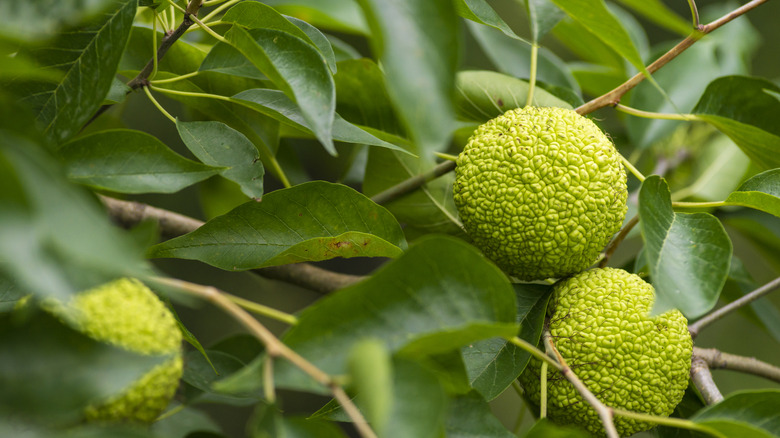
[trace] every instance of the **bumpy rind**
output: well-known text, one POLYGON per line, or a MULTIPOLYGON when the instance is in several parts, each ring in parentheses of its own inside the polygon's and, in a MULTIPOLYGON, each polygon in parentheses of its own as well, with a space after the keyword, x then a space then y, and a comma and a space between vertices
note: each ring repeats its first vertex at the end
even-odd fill
MULTIPOLYGON (((686 318, 676 309, 653 317, 648 316, 654 300, 654 288, 638 276, 619 269, 605 268, 587 271, 555 285, 553 302, 548 311, 550 319, 550 331, 557 348, 575 373, 596 396, 608 406, 660 416, 669 416, 683 396, 688 383, 692 350, 692 340, 688 331, 686 318)), ((548 374, 548 417, 556 423, 578 425, 596 436, 604 436, 603 425, 593 409, 558 371, 550 370, 548 374)), ((540 361, 532 359, 520 379, 530 401, 538 405, 540 401, 540 361)), ((614 419, 618 434, 625 436, 653 428, 653 424, 620 417, 614 419)))
POLYGON ((456 177, 453 189, 455 203, 464 226, 478 248, 507 273, 525 281, 562 277, 579 272, 590 266, 615 233, 620 229, 627 210, 626 174, 618 153, 611 141, 593 122, 569 109, 527 107, 510 111, 480 126, 472 136, 457 160, 456 177))
POLYGON ((136 279, 123 278, 76 295, 69 306, 78 312, 76 322, 84 333, 99 341, 109 343, 133 352, 151 355, 171 354, 170 359, 158 365, 129 387, 113 397, 87 409, 86 418, 92 421, 128 421, 151 422, 166 408, 177 389, 182 372, 181 332, 175 319, 170 311, 150 289, 136 279))

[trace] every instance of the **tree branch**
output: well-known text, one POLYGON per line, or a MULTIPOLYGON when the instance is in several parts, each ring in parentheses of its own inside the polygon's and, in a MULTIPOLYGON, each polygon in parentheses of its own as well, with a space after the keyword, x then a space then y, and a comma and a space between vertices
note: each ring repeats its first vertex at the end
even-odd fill
POLYGON ((690 373, 691 379, 696 387, 698 389, 707 405, 711 405, 720 402, 724 398, 717 387, 712 377, 710 370, 706 361, 700 357, 694 355, 692 359, 690 373))
POLYGON ((418 189, 428 182, 436 178, 454 170, 457 164, 453 161, 444 161, 428 171, 424 173, 414 176, 371 197, 372 201, 381 205, 401 197, 418 189))
MULTIPOLYGON (((740 7, 718 19, 706 25, 700 26, 694 32, 656 60, 646 68, 649 73, 654 73, 691 46, 704 36, 736 18, 764 3, 769 0, 753 0, 748 3, 740 7)), ((619 86, 607 93, 603 95, 593 99, 577 108, 576 111, 582 115, 588 114, 601 108, 619 103, 623 95, 624 95, 645 79, 644 73, 640 72, 619 86)))
MULTIPOLYGON (((124 228, 131 229, 143 221, 149 220, 157 223, 163 238, 168 239, 186 234, 200 227, 204 222, 193 218, 138 202, 121 200, 101 195, 97 195, 106 207, 109 215, 115 222, 124 228)), ((365 277, 334 272, 305 263, 300 263, 256 269, 251 271, 266 278, 282 281, 325 294, 341 289, 362 279, 365 277)))
POLYGON ((709 349, 694 347, 693 352, 694 356, 704 360, 710 369, 724 369, 742 372, 765 378, 780 383, 780 367, 775 366, 752 357, 748 357, 725 353, 713 348, 709 349))
POLYGON ((620 231, 616 237, 609 243, 605 250, 604 256, 600 262, 598 266, 602 268, 606 266, 610 258, 615 251, 625 238, 636 225, 639 221, 639 217, 638 214, 632 217, 620 231))
POLYGON ((760 287, 738 299, 720 308, 709 313, 694 323, 689 325, 689 331, 694 340, 702 328, 718 320, 728 314, 764 296, 780 287, 780 277, 779 277, 760 287))
POLYGON ((596 411, 601 420, 608 438, 619 438, 613 419, 613 413, 611 408, 603 404, 585 385, 573 372, 553 343, 549 330, 545 330, 543 337, 546 347, 553 352, 560 366, 560 372, 574 387, 580 394, 596 411))
POLYGON ((328 388, 350 418, 361 436, 365 438, 377 438, 375 434, 363 416, 346 393, 334 380, 331 376, 320 369, 283 343, 269 330, 260 322, 224 295, 222 291, 214 287, 206 286, 170 278, 155 277, 151 280, 166 285, 202 298, 222 309, 233 317, 252 333, 256 338, 262 342, 268 355, 273 358, 279 357, 285 359, 304 372, 324 387, 328 388))

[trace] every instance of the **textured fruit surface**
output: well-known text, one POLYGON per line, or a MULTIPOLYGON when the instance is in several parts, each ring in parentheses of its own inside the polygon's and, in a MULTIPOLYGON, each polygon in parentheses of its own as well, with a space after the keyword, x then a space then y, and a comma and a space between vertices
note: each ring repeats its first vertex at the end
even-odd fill
POLYGON ((591 121, 568 109, 527 107, 510 111, 480 126, 472 136, 457 160, 456 177, 453 189, 455 203, 464 226, 477 247, 507 273, 525 281, 561 277, 579 272, 590 266, 615 233, 620 229, 627 210, 626 174, 617 151, 607 136, 591 121))
POLYGON ((123 278, 73 296, 70 307, 78 312, 76 321, 82 331, 93 338, 137 353, 153 355, 171 354, 172 358, 155 367, 121 393, 104 402, 87 408, 87 419, 97 421, 119 421, 126 420, 146 422, 152 422, 168 404, 176 391, 182 373, 181 332, 175 319, 170 311, 150 289, 136 279, 123 278))
MULTIPOLYGON (((688 383, 692 350, 692 341, 687 328, 687 319, 676 309, 653 317, 648 316, 654 300, 654 288, 638 276, 619 269, 605 268, 590 270, 555 284, 552 302, 548 310, 551 336, 556 347, 574 372, 597 398, 609 406, 660 416, 669 416, 683 396, 688 383)), ((598 436, 603 436, 603 426, 594 410, 557 370, 548 370, 548 415, 551 420, 563 424, 575 424, 598 436)), ((533 358, 520 378, 528 398, 535 404, 540 404, 540 361, 533 358)), ((615 417, 615 426, 622 437, 652 428, 653 424, 641 422, 621 417, 615 417)))

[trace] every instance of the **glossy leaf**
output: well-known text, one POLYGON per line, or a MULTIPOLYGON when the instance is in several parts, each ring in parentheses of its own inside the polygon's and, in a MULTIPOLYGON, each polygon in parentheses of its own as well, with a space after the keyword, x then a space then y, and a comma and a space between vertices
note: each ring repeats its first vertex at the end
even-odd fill
MULTIPOLYGON (((397 259, 387 264, 366 280, 327 296, 301 312, 298 324, 292 327, 282 341, 324 371, 333 374, 342 374, 346 368, 346 356, 352 345, 365 338, 374 338, 383 342, 390 352, 404 352, 408 356, 420 357, 453 350, 474 341, 495 336, 510 336, 516 334, 515 315, 515 298, 505 275, 468 244, 453 238, 439 236, 423 239, 397 259)), ((276 365, 276 383, 281 386, 320 392, 325 390, 287 362, 276 365)))
POLYGON ((359 398, 359 406, 365 414, 367 420, 372 426, 382 436, 387 427, 395 401, 393 395, 393 365, 391 355, 381 340, 373 339, 366 339, 353 346, 348 358, 348 367, 351 386, 359 398))
POLYGON ((664 27, 683 36, 687 36, 694 31, 692 23, 683 19, 659 0, 618 0, 623 4, 629 7, 657 25, 664 27))
POLYGON ((757 209, 774 215, 780 217, 780 169, 772 169, 756 175, 743 183, 736 191, 730 194, 725 202, 730 205, 738 205, 757 209))
POLYGON ((740 76, 729 76, 719 78, 709 84, 693 110, 698 118, 711 124, 730 137, 751 159, 756 165, 765 170, 780 167, 780 158, 776 152, 780 146, 780 127, 777 114, 780 114, 780 101, 769 92, 780 93, 780 87, 765 79, 740 76))
MULTIPOLYGON (((299 109, 288 97, 278 90, 262 89, 257 88, 244 91, 233 96, 231 101, 267 115, 283 123, 306 132, 311 132, 308 122, 304 118, 299 109)), ((348 122, 336 113, 333 125, 333 139, 339 141, 350 143, 364 144, 392 149, 407 153, 403 148, 382 140, 367 132, 359 127, 348 122)))
POLYGON ((102 131, 76 139, 65 144, 58 151, 59 157, 64 161, 68 177, 72 181, 93 187, 121 193, 173 193, 219 173, 219 169, 189 160, 175 153, 155 137, 140 131, 122 129, 102 131))
POLYGON ((223 123, 215 121, 195 122, 184 122, 177 120, 176 125, 182 139, 190 151, 202 162, 207 165, 222 168, 219 172, 221 176, 239 184, 243 193, 251 198, 260 199, 263 194, 263 181, 264 169, 257 150, 253 144, 241 133, 223 123))
POLYGON ((477 392, 471 392, 465 395, 455 398, 449 405, 446 422, 446 438, 477 438, 481 437, 502 438, 511 438, 516 436, 501 424, 500 420, 493 414, 487 402, 477 392))
POLYGON ((524 0, 526 12, 530 22, 531 32, 533 41, 538 43, 566 14, 552 2, 549 0, 524 0))
POLYGON ((300 39, 285 32, 271 29, 252 29, 247 31, 235 24, 225 35, 226 39, 243 54, 263 73, 292 100, 296 103, 312 131, 329 153, 336 154, 332 138, 332 127, 335 114, 335 86, 331 75, 318 52, 310 45, 300 39))
POLYGON ((347 186, 316 181, 269 193, 259 202, 248 202, 226 214, 211 220, 198 229, 186 235, 159 244, 149 249, 152 257, 170 257, 199 260, 225 270, 244 270, 307 261, 325 260, 337 257, 394 257, 400 254, 405 243, 400 227, 390 213, 347 186))
POLYGON ((190 405, 196 403, 215 402, 237 406, 253 405, 262 398, 258 392, 250 390, 226 394, 218 389, 218 384, 224 376, 228 376, 243 368, 245 364, 235 357, 220 351, 210 349, 206 351, 209 361, 199 351, 189 351, 185 356, 182 378, 182 395, 186 404, 190 405))
POLYGON ((363 14, 355 1, 331 0, 268 0, 263 2, 272 6, 281 13, 304 19, 318 28, 329 29, 352 34, 367 34, 368 30, 363 14))
POLYGON ((20 2, 6 2, 0 3, 0 14, 3 18, 4 25, 0 29, 0 36, 5 38, 32 41, 43 39, 54 35, 63 28, 76 26, 86 19, 90 18, 117 4, 115 0, 76 0, 52 2, 44 0, 28 0, 20 2))
POLYGON ((754 434, 741 436, 771 436, 775 437, 780 435, 780 418, 777 414, 780 410, 780 390, 755 390, 751 391, 741 391, 730 394, 722 402, 704 408, 690 419, 697 423, 711 426, 731 437, 739 436, 737 433, 745 433, 752 430, 754 434))
POLYGON ((380 0, 357 0, 363 9, 371 31, 373 52, 382 65, 386 75, 388 92, 421 156, 431 158, 434 152, 444 150, 453 130, 453 90, 459 43, 458 32, 458 20, 450 0, 402 0, 391 2, 380 0))
MULTIPOLYGON (((461 352, 471 386, 475 389, 488 401, 492 400, 503 392, 522 373, 530 358, 530 354, 501 338, 493 338, 476 342, 462 348, 461 352)), ((519 337, 533 345, 537 345, 540 339, 548 302, 551 295, 552 288, 545 285, 521 284, 514 284, 518 307, 517 322, 522 325, 519 337)))
POLYGON ((56 143, 63 142, 78 133, 84 124, 96 111, 109 91, 121 56, 129 35, 136 9, 137 0, 116 1, 110 12, 95 17, 89 27, 61 34, 48 47, 29 51, 29 58, 44 68, 60 70, 64 76, 59 83, 24 81, 16 82, 13 87, 15 93, 21 97, 21 101, 33 108, 38 123, 45 134, 56 143))
POLYGON ((166 361, 169 356, 140 355, 96 341, 66 326, 52 315, 27 307, 31 314, 21 315, 0 314, 0 347, 3 352, 3 359, 0 363, 0 384, 4 390, 0 392, 0 417, 22 419, 26 417, 36 420, 42 424, 54 424, 79 420, 85 407, 97 400, 104 400, 122 391, 130 382, 134 382, 154 367, 166 361))
POLYGON ((695 318, 704 314, 714 306, 727 277, 732 251, 731 242, 719 220, 708 213, 677 213, 672 210, 668 186, 664 180, 657 176, 650 176, 642 184, 639 195, 639 214, 642 235, 645 243, 645 254, 656 295, 653 311, 654 315, 676 307, 688 318, 695 318))
POLYGON ((317 28, 303 20, 293 17, 285 16, 288 20, 303 31, 311 42, 316 47, 327 63, 329 68, 333 74, 337 73, 336 57, 332 46, 328 38, 321 32, 317 28))
POLYGON ((458 14, 462 17, 477 23, 491 27, 500 31, 508 37, 524 41, 526 41, 517 35, 511 28, 496 12, 485 0, 455 0, 455 8, 458 14))
MULTIPOLYGON (((456 85, 456 111, 459 117, 465 119, 483 123, 498 116, 511 109, 525 107, 529 86, 528 82, 495 72, 487 71, 462 71, 458 73, 456 85)), ((571 105, 542 89, 537 88, 534 92, 534 106, 551 107, 558 107, 572 109, 571 105)))
POLYGON ((219 42, 210 49, 208 54, 203 60, 202 64, 199 66, 198 71, 212 71, 246 78, 262 80, 267 80, 267 77, 256 67, 238 50, 226 43, 219 42))
POLYGON ((628 33, 621 23, 607 8, 604 0, 552 0, 558 7, 564 11, 573 19, 581 24, 592 33, 618 53, 638 70, 646 72, 643 61, 637 49, 634 45, 628 33))
POLYGON ((443 419, 446 414, 447 399, 444 390, 435 375, 415 362, 397 358, 393 363, 392 406, 386 427, 377 431, 380 438, 406 437, 413 438, 425 438, 439 435, 443 419))

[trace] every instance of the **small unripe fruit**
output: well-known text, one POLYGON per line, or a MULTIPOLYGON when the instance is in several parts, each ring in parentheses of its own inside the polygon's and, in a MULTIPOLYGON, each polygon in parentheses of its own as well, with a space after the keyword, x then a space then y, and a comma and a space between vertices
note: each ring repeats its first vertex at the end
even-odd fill
MULTIPOLYGON (((692 351, 692 340, 688 331, 686 318, 676 309, 653 317, 647 316, 654 302, 654 288, 638 276, 619 269, 605 268, 590 270, 559 282, 554 287, 553 300, 548 310, 549 328, 554 344, 572 370, 596 397, 608 406, 658 416, 669 416, 681 400, 688 385, 692 351)), ((596 436, 604 436, 602 423, 595 411, 559 371, 548 368, 547 410, 550 420, 562 424, 572 424, 584 428, 596 436)), ((540 378, 541 362, 533 357, 519 379, 529 400, 538 406, 540 402, 540 378)), ((616 416, 614 422, 619 435, 626 436, 652 428, 654 424, 616 416)))
POLYGON ((615 233, 620 229, 627 210, 626 174, 619 154, 610 140, 593 122, 569 109, 527 107, 512 110, 480 126, 474 133, 457 160, 456 177, 453 188, 454 200, 464 227, 477 247, 507 273, 525 281, 562 277, 580 272, 590 266, 615 233))

